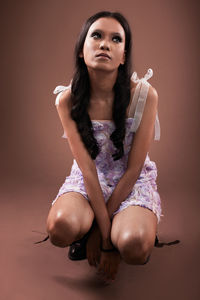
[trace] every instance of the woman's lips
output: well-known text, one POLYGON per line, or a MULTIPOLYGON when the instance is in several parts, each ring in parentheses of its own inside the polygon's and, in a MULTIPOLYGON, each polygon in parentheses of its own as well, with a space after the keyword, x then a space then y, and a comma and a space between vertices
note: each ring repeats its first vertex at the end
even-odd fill
POLYGON ((106 56, 105 56, 104 56, 101 55, 96 58, 100 58, 105 60, 109 60, 111 59, 106 56))
POLYGON ((102 53, 99 54, 95 56, 97 57, 106 58, 107 59, 111 59, 109 55, 102 53))

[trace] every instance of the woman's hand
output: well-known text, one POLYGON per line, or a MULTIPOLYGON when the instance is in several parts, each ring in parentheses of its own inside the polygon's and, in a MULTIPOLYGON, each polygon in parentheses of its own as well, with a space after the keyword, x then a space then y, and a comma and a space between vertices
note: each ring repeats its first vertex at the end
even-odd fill
POLYGON ((100 252, 101 238, 101 233, 97 225, 92 229, 92 230, 88 238, 86 246, 86 250, 88 262, 91 266, 93 266, 97 267, 100 262, 101 250, 100 252))
POLYGON ((121 259, 121 257, 119 252, 116 248, 116 250, 112 252, 101 252, 100 263, 98 267, 98 273, 96 274, 99 274, 105 282, 107 282, 114 281, 116 276, 121 259))

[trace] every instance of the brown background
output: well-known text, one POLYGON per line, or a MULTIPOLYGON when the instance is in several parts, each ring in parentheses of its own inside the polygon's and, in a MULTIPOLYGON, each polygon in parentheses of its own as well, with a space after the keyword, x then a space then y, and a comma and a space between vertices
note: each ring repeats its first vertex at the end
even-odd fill
POLYGON ((62 0, 20 1, 5 1, 1 3, 1 106, 1 207, 2 239, 0 256, 2 260, 0 282, 3 299, 66 299, 70 296, 75 299, 130 299, 131 294, 137 299, 199 299, 200 295, 198 284, 200 234, 199 173, 199 75, 200 69, 199 50, 199 1, 178 0, 174 1, 149 0, 133 1, 68 1, 62 0), (72 156, 66 140, 61 138, 63 130, 54 104, 55 96, 52 92, 57 85, 66 85, 70 82, 73 70, 73 53, 75 42, 81 27, 86 18, 100 10, 120 11, 129 21, 133 36, 133 55, 134 69, 140 78, 146 74, 148 68, 152 68, 155 74, 149 81, 156 89, 159 95, 159 116, 161 127, 161 140, 152 144, 149 157, 156 162, 158 169, 158 190, 161 197, 164 216, 158 228, 159 238, 164 241, 180 239, 181 243, 172 247, 154 248, 150 262, 144 266, 121 265, 116 282, 110 287, 102 287, 94 275, 94 270, 84 261, 74 263, 67 259, 67 249, 54 248, 49 242, 39 245, 32 244, 45 236, 45 223, 49 208, 66 176, 70 171, 72 156), (44 234, 31 232, 36 229, 44 234))

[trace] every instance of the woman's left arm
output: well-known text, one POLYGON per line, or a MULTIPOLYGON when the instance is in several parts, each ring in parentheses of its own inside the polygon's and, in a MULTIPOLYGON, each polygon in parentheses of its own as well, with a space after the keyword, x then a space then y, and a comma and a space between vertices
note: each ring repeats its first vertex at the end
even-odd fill
POLYGON ((154 128, 157 110, 158 104, 158 95, 156 89, 150 85, 149 88, 145 106, 140 124, 135 134, 132 145, 130 150, 128 159, 127 168, 125 172, 119 181, 114 190, 111 196, 107 202, 107 207, 110 219, 114 211, 120 206, 121 202, 125 200, 130 193, 142 170, 146 156, 149 151, 154 132, 154 128))

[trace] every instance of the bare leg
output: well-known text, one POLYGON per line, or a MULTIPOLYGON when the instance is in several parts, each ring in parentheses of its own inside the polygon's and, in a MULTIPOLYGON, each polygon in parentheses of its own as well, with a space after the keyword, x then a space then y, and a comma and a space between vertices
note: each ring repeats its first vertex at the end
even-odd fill
POLYGON ((146 208, 139 206, 130 206, 125 209, 114 216, 112 224, 111 234, 111 238, 112 242, 119 251, 122 258, 127 264, 144 264, 151 252, 154 246, 156 234, 157 226, 157 216, 150 210, 146 208))
POLYGON ((68 192, 61 195, 56 201, 51 208, 47 220, 47 231, 49 235, 51 242, 56 246, 61 247, 65 247, 69 246, 73 242, 81 238, 87 233, 92 225, 94 218, 94 214, 93 210, 88 201, 84 196, 77 192, 68 192))

